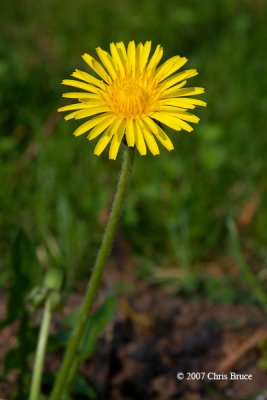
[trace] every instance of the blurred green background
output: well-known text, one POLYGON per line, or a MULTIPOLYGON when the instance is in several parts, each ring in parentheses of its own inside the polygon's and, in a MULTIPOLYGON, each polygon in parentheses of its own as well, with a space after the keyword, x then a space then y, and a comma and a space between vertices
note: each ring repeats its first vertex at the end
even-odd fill
POLYGON ((149 274, 155 266, 164 263, 174 263, 181 266, 193 266, 211 259, 223 257, 227 253, 229 234, 226 220, 231 216, 240 223, 244 248, 260 261, 261 267, 266 265, 267 227, 267 137, 266 133, 267 93, 266 21, 267 15, 267 3, 263 0, 165 0, 119 1, 79 0, 67 3, 57 0, 10 0, 1 4, 0 24, 1 28, 0 61, 1 102, 0 235, 0 269, 2 286, 8 285, 14 274, 9 265, 18 248, 18 238, 24 237, 23 253, 32 254, 29 262, 35 270, 45 269, 54 263, 65 267, 69 286, 85 276, 94 259, 103 228, 103 216, 109 207, 120 166, 122 149, 116 162, 109 161, 106 156, 99 158, 92 155, 95 143, 89 143, 84 136, 76 140, 72 135, 76 123, 66 123, 56 110, 63 103, 61 80, 69 77, 74 68, 87 69, 80 56, 84 51, 93 54, 97 46, 107 49, 111 41, 141 41, 152 40, 154 46, 159 43, 164 46, 164 59, 176 54, 189 57, 188 68, 198 68, 199 75, 189 81, 191 85, 206 87, 206 94, 200 97, 208 103, 207 109, 197 109, 196 114, 202 119, 192 134, 168 132, 176 148, 170 154, 162 148, 160 156, 137 157, 127 205, 120 229, 142 271, 149 274))

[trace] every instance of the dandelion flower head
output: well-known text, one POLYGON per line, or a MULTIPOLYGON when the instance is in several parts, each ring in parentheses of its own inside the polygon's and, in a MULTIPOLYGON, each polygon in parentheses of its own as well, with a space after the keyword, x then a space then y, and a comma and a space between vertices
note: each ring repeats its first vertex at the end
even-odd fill
POLYGON ((198 123, 199 118, 187 110, 193 110, 197 106, 206 106, 206 102, 190 97, 203 93, 205 89, 198 87, 185 87, 188 79, 198 74, 196 69, 191 69, 176 73, 187 61, 186 57, 175 56, 158 65, 163 55, 163 49, 159 44, 150 58, 151 46, 150 41, 136 45, 134 41, 130 41, 126 47, 123 42, 110 43, 110 54, 98 47, 96 51, 100 61, 85 53, 82 57, 94 74, 76 69, 71 76, 75 79, 68 79, 61 81, 65 85, 80 89, 80 91, 64 93, 63 97, 72 99, 78 102, 60 108, 59 111, 70 112, 64 119, 87 119, 74 132, 75 137, 88 132, 88 140, 99 138, 93 153, 99 156, 110 143, 109 158, 116 159, 120 145, 123 141, 130 147, 136 147, 140 155, 146 155, 148 148, 153 155, 159 154, 158 141, 169 151, 174 148, 171 141, 163 129, 161 124, 176 131, 184 130, 190 132, 194 130, 189 123, 198 123))

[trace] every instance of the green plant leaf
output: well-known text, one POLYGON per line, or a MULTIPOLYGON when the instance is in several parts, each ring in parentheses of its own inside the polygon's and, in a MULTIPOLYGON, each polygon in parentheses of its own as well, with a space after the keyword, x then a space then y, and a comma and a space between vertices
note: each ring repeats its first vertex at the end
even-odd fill
POLYGON ((30 290, 40 282, 41 272, 30 241, 24 230, 20 229, 18 233, 13 247, 11 267, 13 275, 13 281, 10 289, 7 310, 7 318, 0 325, 0 329, 5 326, 11 323, 22 315, 23 311, 23 305, 25 304, 25 300, 30 290))
POLYGON ((95 399, 96 397, 96 393, 92 385, 91 385, 82 377, 78 375, 77 375, 74 380, 72 387, 73 394, 74 393, 78 395, 85 396, 87 397, 85 398, 91 399, 95 399))
POLYGON ((95 348, 96 343, 99 336, 103 331, 107 325, 114 314, 116 307, 117 299, 115 295, 108 297, 105 301, 92 317, 88 321, 85 332, 79 351, 79 356, 81 360, 84 360, 92 354, 95 348))

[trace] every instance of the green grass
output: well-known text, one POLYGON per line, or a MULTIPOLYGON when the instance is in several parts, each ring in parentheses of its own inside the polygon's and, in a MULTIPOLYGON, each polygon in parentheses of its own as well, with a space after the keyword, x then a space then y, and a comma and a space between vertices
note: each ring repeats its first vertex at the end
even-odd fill
POLYGON ((208 108, 197 111, 201 121, 192 134, 169 132, 176 149, 168 154, 163 148, 160 157, 136 157, 135 170, 122 228, 123 232, 135 253, 139 256, 156 260, 175 260, 184 265, 197 263, 214 253, 224 254, 227 236, 226 219, 229 214, 235 217, 248 199, 257 196, 260 200, 256 216, 247 229, 247 235, 260 247, 265 249, 267 244, 266 228, 267 224, 266 194, 267 148, 266 122, 267 100, 266 50, 267 32, 266 25, 267 5, 260 1, 216 0, 212 1, 184 0, 106 1, 102 2, 81 0, 67 4, 53 0, 36 2, 32 0, 14 4, 6 2, 1 11, 0 75, 1 131, 0 152, 1 156, 0 231, 1 270, 3 284, 11 279, 8 268, 18 230, 22 229, 43 258, 42 267, 47 267, 52 263, 63 265, 68 272, 69 281, 88 270, 95 256, 102 229, 99 214, 110 202, 121 158, 114 162, 108 161, 106 157, 97 158, 92 155, 94 143, 90 143, 83 137, 76 139, 71 135, 76 123, 66 123, 55 111, 64 101, 60 99, 63 90, 59 81, 69 76, 73 69, 85 67, 80 57, 83 52, 93 53, 96 46, 107 48, 109 41, 134 39, 140 41, 151 40, 164 46, 164 57, 180 54, 189 57, 188 67, 197 67, 200 74, 191 83, 206 88, 206 93, 203 97, 208 103, 208 108))

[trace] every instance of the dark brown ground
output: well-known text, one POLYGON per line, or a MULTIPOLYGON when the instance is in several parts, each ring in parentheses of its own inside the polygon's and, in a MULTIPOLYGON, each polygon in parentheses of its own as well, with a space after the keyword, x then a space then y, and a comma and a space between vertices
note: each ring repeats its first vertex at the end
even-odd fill
POLYGON ((119 312, 116 319, 101 340, 92 365, 83 366, 82 371, 89 380, 93 376, 100 399, 113 399, 117 400, 142 399, 164 400, 171 399, 235 399, 264 392, 267 388, 267 375, 257 367, 257 361, 260 356, 259 343, 267 340, 267 332, 262 325, 262 314, 255 309, 241 305, 216 305, 208 302, 192 303, 177 299, 158 291, 153 291, 143 288, 130 297, 121 298, 119 312), (252 374, 252 381, 209 380, 177 380, 176 373, 181 372, 194 372, 214 372, 228 375, 231 371, 244 374, 252 374))
MULTIPOLYGON (((262 359, 267 343, 267 331, 264 326, 264 315, 258 308, 246 305, 216 304, 206 301, 191 301, 178 298, 170 290, 154 289, 150 285, 136 281, 134 291, 128 294, 120 294, 116 315, 109 325, 104 335, 99 341, 96 352, 92 359, 81 367, 81 372, 95 387, 99 400, 166 400, 183 399, 188 400, 231 399, 251 399, 262 400, 267 399, 267 374, 256 365, 262 359), (219 379, 207 380, 208 371, 229 376, 231 371, 241 374, 252 374, 252 380, 239 380, 219 379), (175 376, 181 371, 186 377, 188 372, 205 372, 205 379, 184 379, 179 382, 175 376)), ((0 363, 2 366, 7 349, 14 346, 16 325, 3 329, 0 336, 0 363)), ((81 302, 82 294, 72 294, 64 310, 65 316, 81 302)), ((10 374, 8 381, 0 384, 0 398, 8 399, 14 375, 10 374)), ((56 369, 59 363, 59 355, 49 355, 46 365, 48 372, 56 369)), ((1 318, 4 313, 5 299, 2 295, 0 308, 1 318)), ((55 317, 53 330, 60 324, 61 314, 55 317)), ((100 301, 105 295, 106 287, 100 295, 100 301)), ((108 273, 105 278, 106 283, 112 276, 108 273)))

